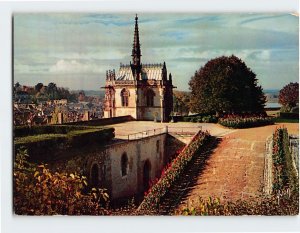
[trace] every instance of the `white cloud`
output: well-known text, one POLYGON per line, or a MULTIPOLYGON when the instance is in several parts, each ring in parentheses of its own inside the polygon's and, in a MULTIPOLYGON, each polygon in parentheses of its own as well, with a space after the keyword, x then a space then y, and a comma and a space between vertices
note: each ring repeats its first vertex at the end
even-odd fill
POLYGON ((58 60, 54 65, 49 68, 49 72, 56 73, 98 73, 103 72, 103 69, 99 66, 93 63, 83 63, 79 62, 76 60, 68 60, 60 59, 62 60, 58 60))
MULTIPOLYGON (((291 69, 299 67, 293 62, 299 60, 298 49, 298 38, 299 24, 297 18, 291 15, 263 14, 219 14, 215 15, 207 14, 145 14, 139 15, 139 24, 142 55, 142 63, 153 63, 166 61, 168 69, 174 76, 174 82, 178 82, 180 89, 187 89, 187 81, 194 71, 211 59, 224 55, 229 56, 233 54, 245 61, 263 79, 267 79, 269 74, 265 69, 256 69, 262 65, 269 64, 268 68, 275 66, 277 61, 286 62, 286 77, 298 78, 298 74, 291 73, 291 69)), ((53 78, 53 81, 58 83, 59 77, 69 76, 70 82, 75 89, 75 82, 78 88, 82 88, 84 73, 88 83, 96 82, 92 85, 97 86, 97 79, 90 79, 92 75, 104 78, 106 69, 118 69, 120 63, 130 63, 134 26, 134 15, 130 14, 64 14, 21 14, 14 18, 14 66, 15 74, 27 75, 39 77, 46 75, 53 78)), ((278 83, 281 77, 272 72, 273 82, 278 83)))

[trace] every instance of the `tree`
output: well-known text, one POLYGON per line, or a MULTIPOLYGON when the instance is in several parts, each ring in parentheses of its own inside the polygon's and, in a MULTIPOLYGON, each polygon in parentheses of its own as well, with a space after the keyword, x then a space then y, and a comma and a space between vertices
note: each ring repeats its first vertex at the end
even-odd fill
POLYGON ((292 82, 282 88, 279 93, 279 103, 283 105, 286 109, 290 110, 294 107, 299 104, 299 85, 296 81, 296 83, 292 83, 292 82))
POLYGON ((50 82, 47 87, 48 94, 52 100, 55 99, 57 92, 57 87, 55 83, 51 82, 50 82))
POLYGON ((257 113, 263 111, 266 100, 261 87, 257 85, 257 81, 256 74, 249 69, 242 60, 233 55, 229 57, 222 56, 211 60, 206 63, 205 66, 200 68, 191 79, 189 83, 191 92, 191 111, 201 113, 216 113, 217 115, 220 113, 257 113))
POLYGON ((18 81, 16 84, 15 82, 14 89, 15 91, 19 91, 21 87, 20 83, 18 81))
POLYGON ((188 92, 178 91, 174 91, 173 94, 174 112, 181 114, 179 115, 184 115, 189 113, 190 97, 189 93, 188 92))
POLYGON ((44 83, 39 83, 35 85, 35 90, 38 92, 40 92, 41 88, 42 90, 43 84, 44 83))
POLYGON ((80 101, 85 101, 86 95, 85 97, 85 92, 82 90, 79 92, 78 101, 82 102, 80 101))

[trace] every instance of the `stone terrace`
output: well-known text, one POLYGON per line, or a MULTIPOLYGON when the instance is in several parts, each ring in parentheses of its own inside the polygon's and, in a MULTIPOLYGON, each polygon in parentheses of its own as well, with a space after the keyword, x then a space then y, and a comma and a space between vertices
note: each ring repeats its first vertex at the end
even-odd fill
MULTIPOLYGON (((201 129, 203 130, 207 130, 214 136, 222 136, 235 131, 230 129, 224 128, 216 124, 208 123, 191 123, 187 122, 169 123, 158 123, 150 121, 131 121, 117 124, 108 125, 106 126, 115 128, 115 139, 128 139, 128 135, 130 134, 130 139, 134 139, 134 136, 132 135, 141 132, 150 131, 149 134, 153 134, 153 130, 156 129, 156 133, 164 131, 166 126, 168 127, 168 132, 173 135, 186 135, 193 135, 201 129)), ((141 134, 137 134, 137 137, 141 137, 141 134)))

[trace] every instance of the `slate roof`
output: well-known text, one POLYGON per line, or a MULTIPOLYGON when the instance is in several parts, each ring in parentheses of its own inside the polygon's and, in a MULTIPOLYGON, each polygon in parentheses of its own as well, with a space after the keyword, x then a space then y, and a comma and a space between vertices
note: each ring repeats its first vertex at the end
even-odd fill
MULTIPOLYGON (((163 64, 143 64, 142 67, 141 71, 141 75, 143 80, 162 80, 162 74, 163 64)), ((116 80, 134 80, 134 77, 130 65, 121 65, 119 70, 116 75, 116 80)))

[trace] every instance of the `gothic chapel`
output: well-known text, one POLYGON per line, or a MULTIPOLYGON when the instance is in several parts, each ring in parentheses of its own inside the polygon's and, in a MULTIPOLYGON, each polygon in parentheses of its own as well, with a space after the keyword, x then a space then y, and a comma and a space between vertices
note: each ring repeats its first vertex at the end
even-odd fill
POLYGON ((118 72, 116 74, 115 70, 110 70, 106 72, 105 98, 104 111, 104 117, 106 118, 130 115, 137 120, 152 120, 165 122, 168 121, 173 107, 173 93, 172 89, 175 88, 172 84, 172 74, 167 75, 167 70, 165 62, 162 64, 141 64, 141 51, 139 37, 138 22, 138 18, 136 14, 135 21, 135 25, 132 55, 132 63, 125 65, 121 64, 118 72))

